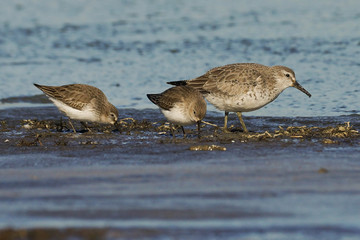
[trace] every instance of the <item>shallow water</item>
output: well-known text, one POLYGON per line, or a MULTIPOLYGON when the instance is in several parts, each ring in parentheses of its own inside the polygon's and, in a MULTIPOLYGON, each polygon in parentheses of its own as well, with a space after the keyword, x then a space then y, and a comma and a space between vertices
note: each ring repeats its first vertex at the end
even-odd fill
MULTIPOLYGON (((22 229, 28 229, 28 236, 63 236, 59 239, 92 239, 95 235, 100 239, 170 239, 174 238, 189 239, 316 239, 356 239, 360 233, 358 214, 360 197, 359 176, 360 134, 344 137, 326 137, 319 135, 267 138, 243 138, 244 134, 233 128, 234 132, 225 135, 212 126, 203 126, 201 139, 196 138, 195 127, 186 127, 189 136, 184 140, 179 132, 175 140, 157 127, 164 122, 158 110, 122 109, 119 114, 133 116, 139 123, 133 127, 124 127, 118 132, 107 126, 99 127, 93 126, 93 132, 73 133, 65 128, 58 133, 52 124, 60 122, 59 114, 55 107, 0 109, 0 114, 4 117, 0 130, 0 212, 0 229, 13 228, 24 236, 22 229), (189 151, 192 146, 214 144, 225 147, 227 151, 189 151), (33 112, 37 112, 40 120, 47 122, 37 127, 32 127, 22 119, 31 119, 33 112), (332 143, 324 143, 327 138, 333 139, 332 143)), ((267 131, 272 133, 281 126, 285 129, 290 126, 316 126, 321 128, 336 127, 350 121, 353 131, 360 130, 359 116, 355 116, 290 118, 282 117, 255 117, 245 118, 252 135, 267 131)), ((206 119, 221 126, 223 118, 211 113, 206 119)), ((0 231, 0 235, 13 239, 8 231, 0 231)), ((230 124, 238 124, 234 115, 230 115, 230 124)), ((74 124, 79 129, 81 124, 74 124)))
MULTIPOLYGON (((49 1, 41 0, 29 2, 17 1, 0 1, 0 230, 0 238, 16 239, 3 234, 5 228, 13 228, 15 232, 27 228, 30 236, 44 236, 57 236, 61 239, 93 239, 95 235, 100 239, 259 239, 358 239, 360 228, 358 217, 360 196, 359 137, 351 137, 326 139, 322 136, 263 138, 248 141, 236 128, 229 136, 219 134, 217 129, 209 126, 204 127, 202 140, 198 140, 193 127, 187 127, 190 136, 184 140, 179 132, 175 141, 158 128, 164 121, 163 116, 146 97, 146 93, 158 93, 168 88, 167 81, 195 78, 213 67, 236 62, 256 62, 268 65, 285 65, 294 69, 298 80, 312 95, 310 99, 297 89, 287 89, 272 103, 257 111, 244 114, 244 120, 252 134, 277 131, 281 126, 335 127, 348 121, 355 130, 360 130, 360 83, 358 78, 360 41, 360 2, 355 0, 335 1, 287 1, 283 0, 263 1, 179 1, 114 1, 49 1), (61 115, 53 105, 44 105, 48 102, 31 83, 58 85, 73 83, 84 83, 99 87, 120 110, 120 118, 132 117, 143 123, 130 130, 113 131, 108 127, 102 127, 105 131, 73 134, 65 128, 58 132, 52 128, 23 128, 24 120, 44 120, 53 125, 59 124, 61 115), (189 151, 190 146, 213 144, 226 147, 227 151, 189 151)), ((206 120, 222 126, 223 114, 210 105, 206 120)), ((230 124, 239 125, 235 115, 230 115, 230 124)))
POLYGON ((34 82, 42 84, 59 85, 70 83, 87 83, 98 87, 104 91, 118 108, 156 108, 146 97, 146 93, 158 93, 170 87, 164 83, 171 80, 190 79, 199 76, 212 67, 238 62, 256 62, 268 65, 285 65, 294 68, 298 81, 313 95, 311 99, 296 89, 288 89, 274 102, 262 109, 248 114, 260 116, 310 116, 325 116, 355 113, 359 113, 360 105, 360 85, 358 77, 360 40, 359 10, 360 4, 357 0, 337 1, 301 1, 289 2, 284 0, 272 1, 227 1, 226 4, 218 1, 115 1, 109 0, 104 2, 92 1, 83 2, 42 0, 29 4, 19 1, 2 1, 0 12, 0 69, 1 73, 0 108, 23 106, 21 102, 8 104, 6 98, 40 94, 39 90, 32 86, 34 82))

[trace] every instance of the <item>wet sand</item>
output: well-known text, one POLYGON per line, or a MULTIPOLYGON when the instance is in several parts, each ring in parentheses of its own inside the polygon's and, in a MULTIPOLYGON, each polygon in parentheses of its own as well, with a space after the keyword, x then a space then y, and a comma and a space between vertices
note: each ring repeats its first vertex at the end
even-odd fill
MULTIPOLYGON (((0 147, 1 151, 0 162, 0 217, 1 239, 51 239, 56 235, 60 240, 75 237, 79 239, 166 239, 170 238, 189 239, 297 239, 355 239, 360 233, 358 218, 360 195, 360 169, 359 165, 360 145, 360 121, 358 115, 331 117, 286 118, 282 117, 244 117, 251 133, 245 134, 234 126, 231 133, 225 134, 214 126, 203 126, 201 138, 197 138, 195 127, 186 127, 189 136, 184 139, 180 129, 175 139, 170 136, 168 127, 158 110, 144 110, 122 109, 119 115, 125 118, 119 128, 92 124, 92 132, 73 133, 66 128, 66 120, 59 121, 61 116, 54 107, 1 109, 0 147), (217 145, 221 150, 205 151, 192 151, 198 147, 217 145), (37 119, 31 117, 37 112, 37 119)), ((204 120, 221 126, 224 117, 211 111, 204 120)), ((230 115, 230 124, 239 125, 235 115, 230 115)), ((77 123, 75 128, 82 129, 81 125, 77 123)))

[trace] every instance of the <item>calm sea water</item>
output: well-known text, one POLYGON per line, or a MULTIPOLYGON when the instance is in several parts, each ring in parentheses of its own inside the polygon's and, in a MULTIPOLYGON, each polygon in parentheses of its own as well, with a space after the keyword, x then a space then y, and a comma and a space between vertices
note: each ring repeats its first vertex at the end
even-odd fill
POLYGON ((21 102, 9 104, 7 98, 40 94, 39 90, 32 86, 32 83, 59 85, 71 83, 84 83, 96 86, 103 90, 114 104, 120 108, 156 108, 146 97, 146 93, 156 93, 167 89, 166 81, 195 78, 213 67, 238 62, 256 62, 268 65, 285 65, 294 69, 298 80, 313 96, 311 99, 296 89, 288 89, 274 102, 262 109, 246 115, 309 116, 338 115, 359 113, 360 105, 360 83, 359 78, 360 54, 360 2, 356 0, 334 1, 325 0, 319 1, 288 1, 284 0, 264 1, 257 0, 247 1, 188 1, 163 1, 159 0, 145 1, 108 0, 104 1, 73 1, 69 0, 55 1, 10 1, 2 0, 0 11, 0 100, 0 108, 24 106, 21 102))
MULTIPOLYGON (((360 0, 289 1, 285 0, 260 1, 170 0, 85 0, 60 0, 14 1, 0 0, 0 118, 17 127, 0 132, 0 228, 69 227, 112 228, 143 233, 141 239, 195 239, 315 239, 358 239, 360 232, 359 212, 360 190, 359 144, 356 139, 347 139, 338 144, 324 144, 317 138, 302 141, 298 139, 275 141, 216 143, 227 147, 226 152, 188 152, 190 143, 165 143, 160 140, 168 137, 155 133, 123 134, 115 133, 108 139, 99 138, 97 145, 83 146, 80 139, 87 138, 86 134, 57 133, 62 137, 69 135, 69 145, 53 146, 44 141, 44 146, 20 147, 15 139, 37 136, 40 130, 27 130, 19 126, 20 120, 31 118, 59 120, 60 114, 55 108, 38 107, 37 98, 28 98, 42 93, 31 84, 59 85, 73 83, 91 84, 103 90, 111 102, 120 109, 120 116, 159 121, 165 120, 146 97, 146 93, 158 93, 168 88, 167 81, 195 78, 213 67, 238 62, 256 62, 268 65, 285 65, 294 69, 299 82, 312 94, 311 99, 297 89, 287 89, 273 102, 260 110, 245 114, 246 123, 252 131, 262 131, 282 125, 334 126, 339 123, 350 122, 359 130, 360 96, 360 0), (329 169, 328 174, 318 174, 320 168, 329 169), (279 118, 261 118, 266 115, 279 118)), ((223 121, 222 114, 209 104, 210 120, 220 126, 223 121)))

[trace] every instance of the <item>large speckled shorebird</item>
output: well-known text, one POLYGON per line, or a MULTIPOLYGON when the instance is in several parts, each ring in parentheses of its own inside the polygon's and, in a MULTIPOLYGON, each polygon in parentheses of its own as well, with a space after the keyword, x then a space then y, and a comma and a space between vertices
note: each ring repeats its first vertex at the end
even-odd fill
POLYGON ((71 126, 74 132, 77 132, 69 119, 78 120, 85 122, 87 121, 108 124, 116 124, 118 117, 118 111, 108 100, 104 93, 99 89, 90 85, 80 84, 74 84, 59 86, 47 86, 35 84, 34 85, 46 94, 49 99, 53 102, 58 109, 68 117, 71 126))
POLYGON ((197 123, 198 129, 198 135, 200 138, 200 124, 206 113, 206 103, 201 93, 191 87, 187 86, 179 86, 168 89, 160 94, 147 94, 148 99, 159 107, 161 111, 169 122, 181 126, 185 138, 185 131, 183 126, 189 125, 197 123))
POLYGON ((237 63, 213 68, 201 76, 191 80, 168 82, 168 84, 179 86, 184 85, 193 87, 202 93, 210 103, 220 110, 225 111, 224 126, 224 131, 227 131, 227 120, 229 112, 236 112, 245 133, 248 131, 242 118, 242 112, 248 112, 256 110, 262 107, 276 99, 282 91, 289 87, 295 87, 310 97, 312 95, 300 85, 296 80, 294 71, 288 67, 282 66, 266 66, 255 63, 237 63))

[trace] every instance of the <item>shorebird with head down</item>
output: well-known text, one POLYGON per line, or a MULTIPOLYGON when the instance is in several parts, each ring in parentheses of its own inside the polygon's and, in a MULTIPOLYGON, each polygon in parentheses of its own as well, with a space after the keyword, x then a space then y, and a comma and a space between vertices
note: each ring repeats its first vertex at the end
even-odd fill
POLYGON ((48 98, 52 101, 57 108, 69 118, 69 122, 74 132, 76 131, 70 120, 80 120, 85 127, 85 121, 109 124, 116 124, 118 119, 118 111, 115 106, 110 103, 104 93, 99 89, 90 85, 80 84, 74 84, 59 86, 47 86, 35 84, 34 85, 46 94, 48 98))
MULTIPOLYGON (((168 89, 160 94, 147 94, 148 99, 159 107, 161 111, 169 122, 181 126, 185 138, 185 131, 183 126, 194 124, 196 123, 198 127, 198 135, 200 138, 200 124, 206 113, 206 103, 202 95, 198 91, 191 87, 187 86, 179 86, 168 89)), ((172 132, 171 125, 170 127, 172 132)), ((173 131, 172 133, 174 137, 173 131)))

